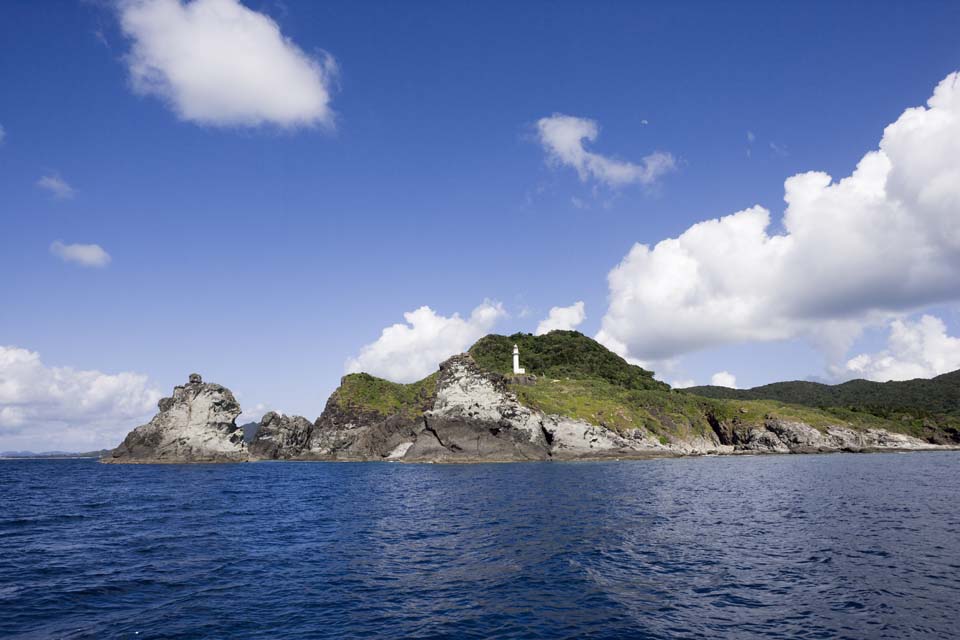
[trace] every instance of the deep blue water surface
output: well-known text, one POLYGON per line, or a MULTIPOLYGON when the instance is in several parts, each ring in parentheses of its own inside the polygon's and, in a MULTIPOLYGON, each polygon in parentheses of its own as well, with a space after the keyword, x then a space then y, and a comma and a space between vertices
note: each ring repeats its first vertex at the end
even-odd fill
POLYGON ((366 638, 370 637, 653 638, 669 637, 946 638, 960 635, 960 452, 684 459, 629 462, 442 465, 291 463, 183 466, 112 466, 89 460, 0 460, 0 638, 366 638))

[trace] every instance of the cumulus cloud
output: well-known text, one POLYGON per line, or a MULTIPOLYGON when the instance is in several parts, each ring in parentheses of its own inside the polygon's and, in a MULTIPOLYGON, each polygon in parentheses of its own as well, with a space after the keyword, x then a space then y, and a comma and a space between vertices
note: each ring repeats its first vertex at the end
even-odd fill
POLYGON ((457 314, 447 317, 438 314, 427 305, 404 314, 405 323, 398 323, 384 328, 378 340, 363 347, 357 357, 348 359, 345 367, 347 372, 365 372, 397 382, 414 382, 435 371, 438 363, 451 356, 464 351, 474 342, 488 333, 506 313, 501 304, 497 302, 486 301, 473 310, 469 318, 462 318, 457 314))
POLYGON ((38 187, 48 192, 56 199, 70 199, 75 195, 75 191, 72 186, 67 183, 59 174, 54 173, 42 176, 35 184, 38 187))
POLYGON ((540 142, 546 152, 550 162, 575 168, 582 182, 592 178, 613 187, 618 187, 633 183, 644 185, 652 184, 666 173, 674 169, 676 164, 672 154, 658 151, 644 157, 641 163, 637 164, 604 156, 587 150, 584 142, 594 142, 599 134, 599 125, 593 120, 560 114, 556 114, 541 119, 536 123, 540 142))
POLYGON ((925 107, 910 108, 885 129, 878 149, 865 154, 851 175, 837 182, 825 173, 815 171, 796 175, 785 181, 786 208, 780 234, 771 231, 771 212, 757 205, 728 216, 695 224, 677 237, 664 240, 652 247, 637 243, 608 275, 609 304, 598 339, 623 355, 655 360, 726 343, 806 336, 832 355, 845 353, 865 324, 888 320, 895 314, 960 296, 960 98, 960 75, 953 73, 940 83, 925 107))
POLYGON ((254 126, 272 124, 287 127, 333 124, 333 113, 330 107, 331 88, 336 76, 336 62, 327 54, 310 56, 282 33, 278 25, 270 17, 247 8, 237 0, 194 0, 185 4, 178 0, 122 0, 119 5, 121 27, 133 44, 126 58, 133 89, 140 94, 157 96, 166 102, 182 120, 213 126, 254 126))
POLYGON ((112 375, 94 371, 84 371, 66 367, 51 367, 44 364, 38 353, 14 346, 0 346, 0 450, 54 450, 81 451, 116 446, 130 429, 146 421, 155 410, 161 395, 159 391, 151 387, 146 376, 127 372, 112 375))
POLYGON ((886 349, 877 353, 857 355, 846 362, 845 368, 837 373, 878 381, 903 380, 934 377, 941 374, 960 369, 960 338, 948 336, 944 321, 934 316, 924 315, 917 321, 894 320, 891 324, 886 349))
POLYGON ((552 307, 549 312, 547 318, 543 319, 538 325, 535 332, 536 335, 542 335, 554 330, 573 330, 586 319, 584 301, 577 301, 572 305, 565 307, 552 307))
POLYGON ((682 379, 678 380, 675 380, 669 383, 672 388, 681 389, 696 386, 696 382, 692 379, 682 379))
POLYGON ((735 389, 737 388, 736 376, 727 371, 720 371, 712 375, 710 385, 724 387, 735 389))
POLYGON ((110 263, 111 257, 103 248, 96 244, 65 244, 58 240, 49 245, 51 253, 66 262, 71 262, 86 267, 105 267, 110 263))

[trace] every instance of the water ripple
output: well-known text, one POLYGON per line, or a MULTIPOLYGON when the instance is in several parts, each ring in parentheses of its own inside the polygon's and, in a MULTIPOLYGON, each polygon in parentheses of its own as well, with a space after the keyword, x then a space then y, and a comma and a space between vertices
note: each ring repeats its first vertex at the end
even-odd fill
POLYGON ((960 452, 897 455, 784 456, 558 464, 464 465, 276 464, 120 467, 83 460, 0 461, 0 638, 491 638, 941 638, 958 637, 953 617, 960 595, 960 452))

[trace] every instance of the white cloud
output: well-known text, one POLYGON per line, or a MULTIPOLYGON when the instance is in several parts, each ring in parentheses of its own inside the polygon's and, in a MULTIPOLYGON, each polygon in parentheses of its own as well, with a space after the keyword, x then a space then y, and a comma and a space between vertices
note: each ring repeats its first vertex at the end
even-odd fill
POLYGON ((250 422, 259 422, 263 416, 271 410, 263 403, 258 403, 253 406, 245 409, 236 420, 236 424, 242 424, 250 422))
POLYGON ((49 192, 54 198, 61 199, 71 199, 75 194, 75 190, 63 179, 57 173, 51 173, 43 176, 35 183, 37 187, 41 188, 49 192))
POLYGON ((537 126, 540 142, 547 154, 549 162, 574 167, 582 181, 592 178, 613 187, 634 183, 648 185, 653 183, 666 173, 674 169, 676 164, 672 154, 658 151, 644 157, 641 164, 637 164, 607 157, 587 150, 583 142, 594 142, 600 133, 596 121, 560 114, 539 119, 537 126))
POLYGON ((542 320, 536 328, 535 335, 542 335, 554 330, 573 330, 586 319, 584 302, 578 301, 572 305, 567 307, 552 307, 548 313, 548 317, 542 320))
POLYGON ((771 232, 771 212, 760 206, 693 225, 678 237, 664 240, 653 246, 636 243, 622 262, 609 273, 610 303, 597 339, 622 353, 643 359, 662 359, 699 349, 733 342, 807 337, 831 356, 845 353, 865 323, 876 323, 913 308, 960 297, 960 102, 960 75, 952 74, 939 84, 926 106, 909 109, 884 131, 879 150, 866 153, 851 176, 836 183, 822 171, 799 174, 785 180, 786 209, 780 234, 771 232))
POLYGON ((943 320, 930 315, 923 315, 918 321, 894 320, 891 324, 886 350, 872 354, 860 354, 847 361, 843 371, 836 372, 847 377, 854 376, 878 381, 905 380, 916 378, 928 378, 960 369, 960 338, 948 336, 943 320))
POLYGON ((333 113, 330 108, 331 88, 336 76, 336 64, 330 55, 310 56, 283 34, 270 17, 247 8, 237 0, 197 0, 184 4, 179 0, 120 0, 120 20, 123 31, 133 42, 126 60, 134 90, 140 94, 156 96, 166 101, 181 119, 205 125, 222 126, 254 126, 272 124, 287 127, 333 124, 333 113))
POLYGON ((674 380, 669 383, 672 388, 681 389, 696 386, 695 380, 691 379, 682 379, 678 380, 674 380))
POLYGON ((111 262, 111 256, 97 244, 65 244, 57 239, 50 246, 50 250, 52 254, 62 259, 63 261, 75 263, 85 267, 105 267, 111 262))
POLYGON ((710 384, 714 386, 726 387, 734 389, 737 388, 736 376, 727 371, 720 371, 712 375, 710 384))
POLYGON ((82 451, 116 446, 129 430, 145 422, 155 410, 161 393, 149 385, 146 375, 126 372, 112 375, 94 371, 81 371, 66 367, 49 367, 42 362, 38 353, 13 346, 0 346, 0 450, 55 450, 82 451))
POLYGON ((6 136, 6 132, 3 126, 1 124, 0 127, 0 144, 2 144, 6 136))
POLYGON ((414 382, 435 371, 439 363, 451 356, 464 351, 474 342, 491 331, 497 321, 507 314, 500 303, 486 301, 473 310, 469 318, 463 319, 456 313, 449 317, 439 315, 426 305, 404 314, 406 324, 400 323, 384 328, 378 340, 363 347, 357 357, 348 359, 345 369, 349 372, 365 372, 397 382, 414 382))

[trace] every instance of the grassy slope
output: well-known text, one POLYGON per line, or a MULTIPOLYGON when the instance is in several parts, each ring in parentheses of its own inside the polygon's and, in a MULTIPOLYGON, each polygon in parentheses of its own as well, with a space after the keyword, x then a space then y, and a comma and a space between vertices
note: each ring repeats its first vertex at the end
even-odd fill
POLYGON ((839 409, 823 410, 770 400, 746 401, 705 398, 677 391, 635 390, 624 389, 600 380, 566 379, 538 379, 534 386, 517 386, 513 388, 521 402, 546 413, 563 415, 602 425, 620 432, 642 426, 658 436, 665 442, 675 438, 683 439, 693 436, 708 436, 712 431, 707 416, 712 416, 723 422, 734 421, 747 425, 759 425, 769 418, 804 422, 820 430, 833 425, 841 425, 856 429, 879 428, 921 436, 921 426, 912 422, 894 422, 871 415, 839 409))
POLYGON ((482 368, 509 376, 511 372, 513 343, 519 345, 522 367, 539 377, 533 386, 513 386, 522 403, 545 412, 573 417, 621 431, 642 426, 659 436, 662 441, 699 435, 708 435, 712 430, 706 416, 749 424, 760 424, 767 418, 801 421, 821 429, 831 425, 844 425, 853 428, 876 427, 919 435, 920 428, 918 424, 887 420, 873 415, 841 409, 826 410, 793 404, 774 399, 752 400, 706 398, 670 389, 668 385, 653 379, 653 373, 630 364, 592 339, 574 331, 555 331, 543 336, 516 334, 509 336, 489 335, 477 342, 469 351, 482 368))
POLYGON ((436 391, 437 374, 435 373, 417 382, 409 384, 398 384, 363 373, 345 375, 338 389, 334 392, 333 397, 342 406, 368 411, 375 411, 383 415, 401 414, 413 418, 431 405, 436 391))

